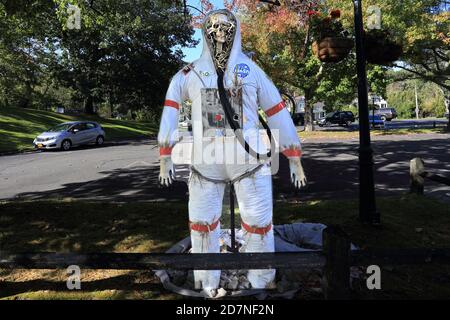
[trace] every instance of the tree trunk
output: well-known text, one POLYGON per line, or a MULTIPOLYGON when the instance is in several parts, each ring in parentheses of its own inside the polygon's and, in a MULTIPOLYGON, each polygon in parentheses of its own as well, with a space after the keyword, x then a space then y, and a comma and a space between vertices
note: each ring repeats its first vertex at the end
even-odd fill
POLYGON ((448 120, 447 125, 447 130, 450 131, 450 108, 448 108, 449 115, 448 118, 449 116, 448 120))
POLYGON ((114 109, 112 96, 112 92, 110 90, 109 93, 109 101, 108 99, 110 113, 109 116, 109 118, 113 118, 114 109))
POLYGON ((441 86, 439 86, 440 90, 441 90, 444 97, 444 102, 446 109, 446 111, 448 114, 447 130, 449 130, 450 132, 450 91, 448 90, 447 90, 441 86))
POLYGON ((92 96, 89 95, 89 96, 85 98, 84 105, 84 110, 86 114, 95 114, 94 109, 93 103, 93 99, 92 96))
POLYGON ((29 108, 30 106, 31 101, 32 97, 32 92, 33 90, 30 83, 31 82, 25 81, 25 89, 24 96, 21 98, 20 103, 20 107, 25 108, 29 108))
POLYGON ((444 96, 446 108, 447 109, 448 117, 447 128, 450 132, 450 94, 446 96, 444 96))
POLYGON ((306 90, 305 95, 305 117, 304 115, 305 123, 305 131, 311 132, 309 131, 314 131, 314 125, 313 120, 314 122, 313 106, 310 102, 310 95, 309 95, 306 90))

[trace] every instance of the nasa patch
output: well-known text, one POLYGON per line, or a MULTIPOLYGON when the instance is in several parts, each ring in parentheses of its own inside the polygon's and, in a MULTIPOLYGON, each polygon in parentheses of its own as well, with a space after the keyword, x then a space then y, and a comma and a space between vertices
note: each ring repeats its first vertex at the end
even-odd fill
POLYGON ((243 63, 239 64, 237 64, 235 69, 235 73, 241 78, 245 78, 250 73, 250 69, 248 65, 243 63))

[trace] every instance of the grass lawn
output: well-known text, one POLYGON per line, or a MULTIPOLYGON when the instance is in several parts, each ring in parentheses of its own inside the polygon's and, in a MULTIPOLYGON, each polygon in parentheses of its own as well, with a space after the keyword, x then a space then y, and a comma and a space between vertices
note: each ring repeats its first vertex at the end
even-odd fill
POLYGON ((139 122, 110 119, 104 119, 96 116, 84 115, 65 115, 52 112, 29 109, 0 107, 0 152, 13 151, 20 151, 34 148, 31 143, 35 137, 47 129, 63 122, 81 120, 91 120, 100 123, 105 130, 107 139, 119 139, 134 138, 148 136, 157 132, 157 128, 154 124, 139 122))
MULTIPOLYGON (((108 252, 162 252, 188 235, 187 220, 187 203, 118 203, 86 202, 66 200, 41 202, 0 202, 0 245, 2 250, 20 252, 47 251, 108 252)), ((382 216, 383 225, 381 229, 361 226, 356 218, 358 205, 356 201, 314 201, 298 203, 276 202, 274 209, 274 224, 282 224, 302 221, 341 225, 355 244, 362 247, 450 247, 450 206, 429 198, 410 195, 378 199, 378 206, 382 216)), ((78 292, 69 291, 65 287, 66 274, 62 270, 0 270, 0 298, 11 299, 174 299, 181 298, 164 290, 150 271, 82 270, 82 290, 78 292)), ((425 266, 406 266, 382 270, 382 290, 378 292, 356 291, 357 298, 448 298, 450 294, 450 267, 430 264, 425 266)), ((223 221, 224 227, 229 223, 223 221)))
MULTIPOLYGON (((315 131, 311 132, 301 131, 299 132, 299 136, 303 139, 337 139, 344 140, 359 139, 359 130, 353 131, 315 131)), ((371 132, 371 137, 391 135, 398 135, 421 134, 437 134, 441 133, 444 134, 449 132, 442 128, 398 128, 400 129, 376 130, 371 132)))

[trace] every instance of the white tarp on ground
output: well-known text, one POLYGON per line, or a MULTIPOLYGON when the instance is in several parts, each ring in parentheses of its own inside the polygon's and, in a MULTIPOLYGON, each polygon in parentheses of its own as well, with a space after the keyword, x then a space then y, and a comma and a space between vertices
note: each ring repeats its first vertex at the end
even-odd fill
MULTIPOLYGON (((278 298, 291 298, 301 287, 295 287, 295 282, 288 280, 282 270, 279 270, 277 276, 277 290, 251 289, 248 281, 246 278, 246 270, 222 270, 220 285, 221 287, 216 298, 226 296, 245 296, 254 295, 262 299, 269 297, 278 298), (291 284, 286 286, 287 282, 291 284)), ((327 225, 315 223, 294 223, 274 226, 275 246, 275 252, 293 252, 317 250, 322 250, 322 233, 327 225)), ((164 287, 169 290, 182 295, 194 297, 207 298, 204 292, 194 291, 193 271, 170 271, 160 270, 155 272, 160 279, 164 287)), ((167 253, 190 253, 190 237, 187 237, 168 250, 167 253)), ((220 238, 221 252, 227 252, 226 248, 231 246, 230 229, 222 229, 220 233, 220 238)), ((237 246, 245 245, 244 241, 243 230, 237 228, 235 233, 237 246)), ((352 250, 357 248, 352 244, 352 250)), ((318 270, 313 270, 316 274, 318 270)))

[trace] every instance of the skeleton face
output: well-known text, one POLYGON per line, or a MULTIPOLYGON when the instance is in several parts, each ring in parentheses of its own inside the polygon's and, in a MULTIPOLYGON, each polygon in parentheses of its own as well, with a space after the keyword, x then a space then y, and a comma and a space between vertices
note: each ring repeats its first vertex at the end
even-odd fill
POLYGON ((210 17, 210 25, 208 29, 207 28, 208 33, 212 36, 215 41, 219 43, 225 43, 226 41, 226 34, 229 33, 234 26, 228 21, 228 17, 226 15, 222 14, 215 14, 210 17))
POLYGON ((217 67, 224 70, 226 63, 230 53, 233 42, 236 29, 236 22, 232 15, 228 15, 223 12, 217 12, 219 13, 212 14, 209 17, 204 26, 209 44, 212 52, 214 61, 217 67))

